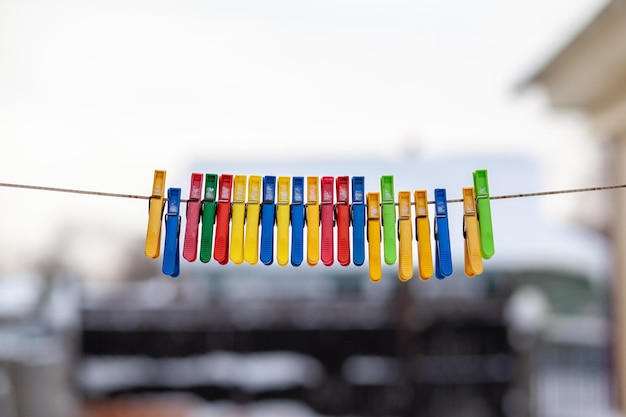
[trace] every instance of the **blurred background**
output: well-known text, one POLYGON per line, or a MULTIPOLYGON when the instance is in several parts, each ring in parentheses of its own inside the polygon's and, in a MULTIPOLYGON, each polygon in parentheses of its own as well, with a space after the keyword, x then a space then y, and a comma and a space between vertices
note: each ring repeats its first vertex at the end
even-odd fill
MULTIPOLYGON (((616 0, 332 1, 154 1, 0 0, 0 182, 150 195, 154 168, 167 170, 168 186, 181 187, 187 197, 191 172, 267 175, 364 175, 366 191, 378 191, 380 175, 395 175, 397 190, 447 188, 449 198, 460 198, 475 169, 489 169, 491 195, 626 183, 626 0, 616 0)), ((367 267, 225 266, 183 262, 178 280, 160 275, 161 264, 142 255, 148 211, 146 201, 0 188, 4 208, 0 217, 0 417, 409 416, 618 416, 626 411, 626 259, 626 192, 617 190, 492 202, 496 250, 483 275, 468 280, 463 273, 462 207, 449 205, 455 273, 444 280, 398 282, 396 266, 385 267, 382 282, 369 282, 367 267)))

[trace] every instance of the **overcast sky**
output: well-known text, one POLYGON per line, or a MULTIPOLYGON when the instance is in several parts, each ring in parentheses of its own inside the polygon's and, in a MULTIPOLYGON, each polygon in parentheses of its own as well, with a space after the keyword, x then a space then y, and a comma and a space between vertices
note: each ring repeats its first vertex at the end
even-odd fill
MULTIPOLYGON (((467 152, 516 152, 534 155, 545 163, 545 187, 580 186, 594 180, 594 153, 584 121, 572 114, 552 112, 540 91, 516 92, 515 87, 562 45, 606 2, 593 0, 425 0, 207 1, 193 0, 165 1, 118 0, 102 2, 86 1, 0 0, 0 175, 0 181, 143 194, 149 194, 154 168, 167 169, 169 178, 188 178, 191 165, 200 159, 255 158, 306 152, 321 156, 327 152, 394 157, 410 146, 427 155, 467 152), (589 170, 570 169, 587 163, 589 170)), ((15 269, 57 244, 49 237, 71 222, 99 236, 144 235, 147 211, 142 202, 0 189, 4 209, 0 216, 0 272, 15 269)), ((102 260, 98 254, 112 250, 109 239, 94 242, 94 263, 102 260)))

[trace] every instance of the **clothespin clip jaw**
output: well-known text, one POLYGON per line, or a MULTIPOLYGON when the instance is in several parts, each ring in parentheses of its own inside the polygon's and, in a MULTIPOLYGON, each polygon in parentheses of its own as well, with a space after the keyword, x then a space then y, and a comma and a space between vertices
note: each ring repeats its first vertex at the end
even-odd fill
POLYGON ((201 212, 202 223, 200 245, 200 260, 205 263, 210 261, 212 257, 214 233, 214 228, 216 212, 216 206, 218 183, 218 174, 205 174, 204 198, 202 201, 202 208, 201 212))
POLYGON ((463 224, 464 247, 465 272, 468 277, 472 277, 476 275, 480 275, 483 271, 483 266, 480 245, 480 241, 477 216, 475 195, 473 187, 463 188, 463 205, 464 209, 463 224))
POLYGON ((337 232, 337 259, 340 265, 347 267, 350 263, 350 201, 349 186, 350 178, 347 176, 340 176, 336 178, 337 205, 336 206, 337 232))
POLYGON ((333 264, 334 260, 334 193, 334 178, 330 176, 324 176, 321 180, 321 190, 322 194, 321 209, 321 252, 320 257, 324 266, 329 266, 333 264))
POLYGON ((490 203, 490 199, 487 170, 477 170, 473 172, 474 188, 476 196, 476 202, 478 217, 480 236, 480 242, 482 257, 485 259, 489 259, 494 255, 495 251, 490 203))
POLYGON ((402 191, 398 193, 398 229, 399 251, 398 278, 403 281, 408 281, 413 275, 412 235, 411 212, 411 196, 409 191, 402 191))
POLYGON ((198 249, 198 237, 200 217, 203 179, 203 175, 199 173, 192 173, 191 180, 189 199, 187 203, 186 214, 186 223, 183 250, 183 258, 190 262, 196 261, 198 249))
POLYGON ((301 265, 303 258, 304 220, 305 222, 304 216, 305 212, 304 199, 305 192, 304 187, 304 177, 292 177, 292 190, 291 217, 292 240, 291 241, 291 263, 293 266, 297 266, 301 265))
POLYGON ((231 229, 232 227, 230 238, 230 260, 236 264, 241 264, 244 260, 244 227, 245 215, 246 185, 247 177, 244 175, 235 175, 234 180, 231 214, 231 229))
POLYGON ((381 196, 383 237, 384 255, 384 260, 387 265, 391 265, 395 264, 397 258, 396 237, 395 224, 396 226, 396 213, 394 195, 394 179, 392 175, 381 176, 381 196))
POLYGON ((149 214, 144 252, 146 256, 152 259, 157 259, 160 253, 161 227, 164 205, 165 182, 166 176, 166 171, 162 170, 155 170, 151 197, 149 201, 149 214))
POLYGON ((286 266, 289 262, 289 236, 290 214, 290 177, 286 176, 282 176, 278 178, 278 192, 276 212, 277 236, 277 263, 281 266, 286 266))
POLYGON ((435 274, 438 279, 442 279, 452 274, 452 262, 450 242, 448 217, 447 212, 447 198, 445 189, 435 189, 435 227, 436 255, 435 274))
POLYGON ((376 282, 380 280, 382 276, 381 255, 380 249, 381 237, 380 198, 380 193, 376 192, 369 192, 367 195, 367 232, 368 248, 369 270, 370 280, 376 282))
POLYGON ((181 188, 168 188, 168 209, 165 217, 166 227, 165 245, 162 268, 164 274, 175 278, 179 276, 180 270, 179 242, 180 224, 181 220, 180 213, 181 188))
POLYGON ((248 199, 246 213, 246 220, 244 254, 244 258, 246 262, 252 265, 256 264, 258 262, 259 254, 259 229, 260 219, 261 187, 262 181, 261 176, 250 176, 248 180, 248 199))
POLYGON ((352 179, 352 197, 351 214, 353 241, 353 263, 358 266, 362 265, 364 263, 365 255, 365 238, 364 234, 365 224, 365 205, 364 176, 354 176, 352 179))
POLYGON ((229 259, 229 236, 232 192, 233 180, 233 175, 229 174, 222 174, 219 178, 219 184, 217 209, 215 237, 214 259, 219 263, 223 265, 227 264, 229 259))
POLYGON ((261 236, 260 258, 262 263, 266 265, 271 265, 273 262, 274 226, 275 220, 276 176, 263 176, 263 201, 261 210, 261 225, 262 229, 261 236))
POLYGON ((319 183, 319 177, 315 176, 307 176, 307 194, 306 217, 305 221, 307 225, 307 264, 314 267, 319 262, 320 256, 320 228, 319 183))
POLYGON ((427 192, 426 190, 418 190, 414 192, 416 212, 415 222, 416 238, 418 245, 418 255, 419 275, 422 280, 428 280, 434 273, 431 244, 430 227, 427 192))

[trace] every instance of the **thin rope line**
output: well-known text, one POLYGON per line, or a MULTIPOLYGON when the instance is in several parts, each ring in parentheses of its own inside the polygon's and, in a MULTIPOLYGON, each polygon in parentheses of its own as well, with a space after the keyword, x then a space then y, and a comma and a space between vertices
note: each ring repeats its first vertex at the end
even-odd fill
POLYGON ((24 189, 28 189, 42 191, 46 191, 68 193, 88 195, 93 195, 107 197, 127 198, 132 199, 141 199, 148 200, 152 197, 148 196, 127 194, 104 192, 72 189, 52 187, 39 186, 19 184, 5 183, 0 183, 0 187, 6 187, 24 189))

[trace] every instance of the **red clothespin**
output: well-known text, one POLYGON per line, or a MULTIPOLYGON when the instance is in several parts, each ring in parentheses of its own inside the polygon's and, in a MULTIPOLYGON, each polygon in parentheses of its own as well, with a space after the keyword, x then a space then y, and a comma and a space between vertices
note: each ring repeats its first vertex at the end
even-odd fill
POLYGON ((189 199, 187 203, 186 216, 186 222, 183 251, 183 258, 190 262, 195 261, 197 257, 198 239, 198 232, 200 217, 200 204, 203 181, 203 174, 199 173, 192 173, 189 199))
POLYGON ((334 195, 333 188, 334 178, 331 176, 324 176, 321 180, 321 189, 322 193, 321 206, 321 257, 322 263, 326 266, 332 265, 334 261, 334 238, 333 234, 334 224, 334 195))
POLYGON ((336 178, 337 203, 336 207, 337 229, 337 259, 341 266, 349 266, 351 257, 350 252, 350 235, 349 231, 350 225, 349 185, 349 176, 341 176, 336 178))
POLYGON ((233 175, 227 174, 222 174, 219 178, 219 185, 215 235, 214 254, 214 259, 219 263, 223 265, 227 264, 229 259, 229 236, 230 214, 230 210, 232 193, 233 175))

